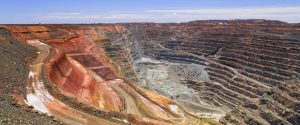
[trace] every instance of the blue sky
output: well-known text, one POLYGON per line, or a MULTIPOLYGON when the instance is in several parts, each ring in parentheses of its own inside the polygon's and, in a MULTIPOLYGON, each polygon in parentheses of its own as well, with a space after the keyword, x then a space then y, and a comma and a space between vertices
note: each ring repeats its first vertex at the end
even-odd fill
POLYGON ((127 22, 182 22, 195 20, 218 19, 265 19, 280 20, 293 23, 300 22, 300 0, 6 0, 2 0, 0 10, 0 23, 3 24, 14 23, 18 24, 23 23, 89 23, 104 23, 127 22))

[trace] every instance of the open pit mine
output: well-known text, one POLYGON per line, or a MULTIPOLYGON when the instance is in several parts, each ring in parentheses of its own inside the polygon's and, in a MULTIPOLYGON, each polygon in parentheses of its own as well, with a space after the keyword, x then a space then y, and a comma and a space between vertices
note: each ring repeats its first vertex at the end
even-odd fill
POLYGON ((37 124, 98 125, 121 125, 125 124, 148 125, 217 125, 221 124, 230 125, 300 125, 300 24, 291 24, 279 21, 259 20, 209 20, 181 23, 140 23, 61 25, 0 25, 0 91, 1 95, 0 100, 1 124, 37 124))

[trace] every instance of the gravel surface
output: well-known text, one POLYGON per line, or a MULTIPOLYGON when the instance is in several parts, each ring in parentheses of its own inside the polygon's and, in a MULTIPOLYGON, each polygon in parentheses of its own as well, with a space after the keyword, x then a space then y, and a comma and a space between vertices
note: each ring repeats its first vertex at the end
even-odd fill
POLYGON ((34 48, 23 43, 19 42, 13 38, 7 30, 0 28, 0 37, 3 39, 0 39, 0 96, 0 124, 3 125, 51 125, 62 124, 52 117, 34 111, 29 107, 25 107, 18 104, 15 100, 12 95, 20 95, 24 96, 26 92, 26 83, 29 71, 28 66, 31 60, 35 58, 37 54, 36 55, 37 50, 34 48))

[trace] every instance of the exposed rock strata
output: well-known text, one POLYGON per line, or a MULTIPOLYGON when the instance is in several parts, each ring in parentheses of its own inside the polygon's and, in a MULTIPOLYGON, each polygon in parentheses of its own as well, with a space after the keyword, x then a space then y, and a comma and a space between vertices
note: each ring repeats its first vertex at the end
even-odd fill
MULTIPOLYGON (((123 113, 129 113, 127 120, 134 123, 149 123, 163 124, 159 121, 171 122, 174 117, 173 123, 189 123, 190 117, 182 121, 181 111, 174 111, 174 104, 180 104, 186 107, 181 109, 195 111, 197 115, 215 119, 225 124, 299 124, 299 111, 300 99, 298 88, 300 76, 300 40, 299 36, 300 28, 298 24, 290 24, 278 21, 256 20, 248 20, 216 21, 198 21, 176 24, 139 23, 107 25, 85 25, 75 26, 57 25, 35 26, 6 26, 18 40, 39 39, 52 46, 57 53, 49 65, 49 77, 55 85, 59 87, 64 94, 75 97, 84 102, 104 111, 115 111, 123 113), (163 95, 161 96, 140 88, 141 86, 163 95), (172 101, 164 96, 173 99, 177 102, 172 101)), ((204 122, 196 119, 193 124, 198 124, 204 122)))
MULTIPOLYGON (((209 109, 218 109, 227 112, 233 109, 232 113, 228 113, 222 121, 235 123, 233 118, 242 124, 258 123, 261 124, 274 124, 277 122, 284 124, 300 124, 297 120, 299 117, 295 108, 277 99, 290 100, 289 104, 298 105, 297 91, 289 89, 280 90, 274 89, 280 86, 291 85, 286 82, 292 80, 299 84, 300 74, 300 54, 300 40, 297 35, 300 29, 299 25, 289 24, 278 21, 256 20, 236 20, 232 21, 195 21, 187 23, 175 24, 156 24, 152 23, 128 24, 124 24, 130 34, 122 42, 114 43, 113 41, 109 47, 121 47, 134 68, 133 72, 139 79, 140 85, 175 99, 175 100, 182 101, 179 95, 184 95, 185 92, 193 93, 197 93, 197 99, 191 96, 184 96, 184 101, 185 99, 205 107, 207 102, 209 109), (176 83, 175 79, 168 76, 175 76, 181 80, 178 86, 184 85, 193 90, 188 90, 182 91, 182 87, 178 87, 174 89, 166 87, 176 83), (205 68, 204 72, 200 67, 201 73, 194 71, 194 73, 185 72, 184 69, 188 69, 189 65, 198 65, 205 68), (172 69, 165 68, 175 63, 186 67, 180 69, 173 68, 173 70, 177 70, 178 74, 172 74, 172 69), (264 100, 269 93, 274 96, 268 96, 267 107, 264 106, 256 100, 264 100), (282 112, 289 112, 294 115, 288 116, 282 115, 282 112), (206 79, 202 74, 208 74, 209 79, 206 79), (256 107, 256 109, 249 109, 249 105, 256 107), (198 75, 199 79, 195 79, 195 74, 198 75), (257 114, 251 114, 254 110, 257 114), (160 82, 165 85, 160 86, 160 82), (174 93, 178 90, 178 94, 174 93)), ((200 109, 198 105, 197 108, 193 106, 193 110, 200 109)), ((113 53, 115 50, 107 51, 113 53)))

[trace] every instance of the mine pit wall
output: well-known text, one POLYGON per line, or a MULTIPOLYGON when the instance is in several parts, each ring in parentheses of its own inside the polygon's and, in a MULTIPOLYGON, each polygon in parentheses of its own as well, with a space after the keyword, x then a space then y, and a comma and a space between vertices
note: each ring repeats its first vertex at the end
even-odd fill
POLYGON ((230 113, 229 113, 220 121, 223 123, 229 123, 227 122, 238 124, 251 124, 255 123, 262 124, 289 124, 298 125, 300 122, 300 115, 299 110, 300 100, 293 97, 295 95, 287 95, 288 91, 290 91, 290 89, 295 87, 295 86, 289 83, 291 85, 285 85, 277 87, 272 88, 270 91, 266 92, 266 94, 257 100, 255 101, 247 101, 243 106, 236 108, 230 113))
POLYGON ((117 74, 117 72, 118 72, 116 67, 113 65, 111 61, 106 54, 107 53, 103 50, 98 48, 98 46, 94 45, 96 46, 93 46, 90 50, 90 51, 94 57, 95 57, 99 60, 100 60, 110 68, 112 72, 112 74, 117 74))
MULTIPOLYGON (((130 35, 128 36, 120 42, 121 43, 113 46, 121 46, 122 50, 123 51, 124 51, 126 56, 131 64, 131 65, 133 68, 135 73, 139 79, 139 84, 137 85, 145 85, 143 81, 147 78, 143 78, 140 75, 141 72, 137 71, 139 70, 138 61, 143 57, 153 59, 157 61, 161 61, 161 60, 157 59, 159 60, 154 59, 157 57, 152 57, 151 53, 153 53, 154 52, 150 52, 150 56, 148 52, 147 53, 147 48, 144 49, 143 46, 147 47, 147 45, 138 45, 144 43, 139 43, 137 42, 142 42, 136 39, 134 35, 130 35)), ((211 110, 219 115, 219 114, 224 116, 226 111, 228 112, 233 107, 232 105, 230 106, 231 108, 228 108, 229 106, 228 107, 223 105, 216 105, 212 102, 207 99, 203 98, 201 98, 204 103, 209 103, 214 106, 208 108, 209 107, 205 107, 208 109, 205 110, 211 110)), ((185 60, 190 56, 186 55, 188 57, 181 57, 179 58, 183 58, 184 62, 177 61, 176 64, 181 64, 192 65, 188 63, 195 63, 195 65, 199 65, 204 66, 206 65, 203 60, 198 61, 198 57, 192 57, 196 59, 197 60, 185 60)), ((174 97, 164 93, 160 93, 159 91, 159 93, 172 98, 174 97)), ((179 102, 188 107, 189 107, 190 104, 186 104, 181 102, 179 102)), ((204 107, 199 107, 195 105, 196 109, 201 109, 204 107)), ((166 57, 171 56, 172 56, 172 54, 170 55, 166 55, 166 57)), ((197 104, 199 102, 197 101, 193 103, 197 104)), ((154 51, 157 53, 161 53, 162 52, 154 51)), ((176 54, 173 53, 173 56, 176 56, 176 54)), ((194 89, 192 88, 186 88, 189 89, 194 89)), ((180 84, 180 81, 177 82, 180 84)), ((143 87, 147 87, 149 86, 145 86, 143 87)), ((195 98, 191 98, 189 99, 193 99, 195 98)), ((162 60, 164 60, 165 63, 165 61, 163 58, 162 60)), ((158 90, 153 89, 156 91, 158 90)), ((177 101, 180 100, 179 98, 177 101)), ((208 78, 205 79, 208 80, 208 78)), ((184 101, 186 99, 185 97, 184 101)), ((205 104, 206 106, 208 105, 206 104, 205 104)), ((164 83, 167 84, 169 83, 164 83)), ((149 88, 152 89, 154 88, 149 88)), ((207 90, 202 90, 205 91, 207 90)), ((225 102, 227 101, 222 101, 225 102)))
MULTIPOLYGON (((125 85, 122 85, 122 88, 132 95, 137 100, 139 100, 138 102, 142 101, 138 99, 140 98, 144 98, 157 105, 163 109, 167 111, 172 114, 172 113, 173 113, 169 107, 167 106, 171 104, 175 104, 174 102, 170 101, 170 103, 162 104, 161 102, 160 104, 158 100, 153 100, 153 98, 146 94, 145 93, 144 91, 137 87, 131 84, 134 84, 129 81, 125 80, 125 85)), ((122 46, 124 50, 124 51, 127 50, 125 53, 126 53, 127 57, 128 55, 130 59, 132 64, 135 62, 133 61, 139 58, 137 58, 133 59, 131 55, 132 53, 139 52, 137 51, 130 51, 129 49, 133 47, 128 47, 129 44, 133 45, 132 44, 132 37, 126 37, 126 39, 124 38, 123 40, 127 41, 125 42, 122 41, 122 43, 116 46, 122 46), (125 44, 127 45, 124 45, 125 44), (128 52, 129 51, 131 52, 128 52)), ((151 113, 146 113, 147 114, 151 117, 151 113)), ((173 114, 174 115, 176 116, 178 114, 173 114)), ((135 55, 139 56, 138 54, 135 55)), ((96 71, 95 71, 96 73, 98 72, 96 71)), ((104 53, 103 51, 102 53, 104 53)), ((165 100, 167 100, 166 98, 165 100)))
MULTIPOLYGON (((299 64, 297 59, 299 51, 299 39, 297 40, 295 36, 289 38, 285 36, 278 36, 281 35, 285 35, 281 32, 293 32, 294 27, 290 27, 289 31, 285 30, 281 31, 276 31, 278 27, 283 27, 281 26, 273 26, 267 25, 265 26, 258 26, 259 28, 254 30, 261 30, 260 27, 269 27, 263 32, 255 34, 244 32, 241 34, 226 34, 226 32, 220 33, 209 32, 202 36, 196 33, 194 37, 194 42, 189 42, 193 40, 187 40, 187 44, 182 44, 182 49, 190 52, 196 54, 210 55, 215 53, 217 49, 216 46, 223 46, 222 53, 220 53, 220 58, 216 59, 220 63, 227 66, 232 67, 243 75, 261 82, 264 86, 275 87, 283 84, 285 80, 297 78, 299 64), (252 40, 248 40, 245 38, 251 34, 252 40), (217 36, 212 39, 208 37, 213 35, 217 36)), ((288 122, 295 124, 300 124, 294 119, 299 119, 299 115, 289 116, 287 118, 286 114, 297 114, 289 105, 285 105, 286 109, 280 106, 285 104, 269 96, 265 97, 271 93, 267 88, 260 86, 242 77, 237 77, 228 72, 230 70, 214 65, 210 65, 208 70, 212 80, 217 82, 234 91, 252 99, 248 100, 241 100, 235 96, 231 96, 243 102, 243 103, 238 104, 244 108, 233 106, 234 111, 226 116, 226 120, 236 120, 236 123, 249 124, 257 123, 261 124, 276 123, 289 124, 288 122), (253 101, 258 99, 263 102, 267 97, 268 103, 264 103, 253 101), (257 112, 257 114, 250 112, 249 111, 257 112), (264 108, 265 105, 269 108, 264 108), (268 102, 273 102, 273 104, 268 102)), ((229 32, 241 31, 241 29, 239 28, 229 32)), ((193 88, 198 89, 196 84, 193 88)), ((282 92, 282 97, 288 96, 283 94, 282 92)), ((232 29, 235 26, 231 26, 232 29)))
MULTIPOLYGON (((253 45, 251 50, 257 50, 253 48, 259 47, 260 50, 257 52, 266 53, 266 55, 259 54, 260 61, 257 62, 256 58, 253 56, 247 57, 248 55, 252 55, 255 53, 245 52, 250 50, 246 46, 239 49, 229 48, 232 47, 238 47, 245 46, 243 41, 242 43, 238 38, 241 37, 245 37, 248 35, 242 34, 235 34, 231 35, 224 33, 214 33, 209 32, 205 33, 201 33, 208 37, 212 35, 218 36, 217 39, 203 39, 200 37, 198 41, 195 33, 195 40, 186 40, 192 42, 183 43, 181 50, 187 51, 196 55, 201 55, 208 56, 214 54, 221 54, 220 58, 217 57, 216 61, 221 63, 219 64, 209 64, 206 70, 209 72, 211 82, 207 83, 201 87, 197 86, 198 83, 192 83, 196 86, 189 86, 199 92, 199 96, 204 96, 203 99, 208 101, 213 100, 217 100, 216 102, 232 109, 236 108, 239 105, 241 105, 250 98, 253 99, 259 98, 265 93, 266 89, 249 80, 239 76, 237 76, 223 65, 232 67, 243 75, 254 79, 260 81, 265 85, 270 86, 276 86, 283 83, 279 80, 286 80, 287 77, 292 76, 291 73, 279 69, 265 67, 264 65, 270 66, 270 63, 264 60, 274 60, 277 62, 294 65, 288 67, 297 67, 298 63, 295 63, 298 61, 290 60, 289 62, 285 60, 279 60, 279 58, 269 57, 267 55, 274 54, 273 50, 269 52, 261 49, 272 49, 272 47, 270 46, 253 45), (228 48, 221 50, 224 53, 217 53, 220 48, 212 47, 215 46, 224 46, 228 48), (256 70, 251 69, 252 67, 256 69, 264 69, 264 71, 256 70), (270 71, 278 73, 278 75, 275 75, 269 72, 270 71), (262 65, 264 66, 252 64, 253 63, 259 64, 266 63, 262 65), (243 53, 247 56, 241 56, 240 53, 243 53), (249 61, 240 61, 239 59, 249 61), (227 90, 235 91, 233 93, 227 90), (232 42, 227 42, 227 40, 232 42), (245 69, 242 67, 246 67, 245 69), (268 77, 270 78, 263 78, 268 77)), ((289 49, 275 47, 276 51, 289 51, 290 53, 294 53, 299 50, 293 48, 289 49)), ((276 63, 272 62, 272 67, 282 67, 288 69, 288 68, 282 66, 283 64, 276 63)), ((297 56, 288 54, 284 58, 288 57, 289 58, 297 58, 297 56)), ((135 52, 128 51, 128 58, 132 58, 131 54, 135 53, 135 52)), ((266 37, 259 41, 261 42, 266 41, 267 36, 263 36, 266 37)), ((273 36, 275 41, 279 40, 280 42, 281 40, 273 36)), ((279 42, 275 44, 278 45, 283 44, 279 42)), ((297 68, 293 68, 297 71, 298 73, 297 68)), ((141 29, 139 26, 137 29, 141 29)), ((164 55, 162 56, 169 57, 164 55)), ((277 52, 281 56, 281 54, 277 52)))
POLYGON ((123 50, 125 50, 126 55, 131 64, 133 65, 134 61, 137 59, 138 59, 139 54, 139 50, 138 52, 136 45, 137 47, 137 45, 136 41, 133 41, 133 39, 129 39, 129 37, 127 40, 126 38, 122 44, 123 50), (136 56, 138 57, 135 57, 136 56))
MULTIPOLYGON (((49 66, 54 63, 52 62, 64 56, 66 56, 60 51, 51 51, 50 55, 46 58, 45 63, 47 65, 43 66, 46 68, 42 68, 42 78, 46 87, 51 95, 58 99, 62 101, 69 106, 77 110, 80 110, 92 115, 112 121, 113 121, 120 124, 124 124, 124 122, 119 120, 122 119, 126 119, 126 118, 125 114, 118 112, 114 111, 110 111, 102 109, 102 107, 99 111, 99 105, 93 105, 92 102, 85 102, 78 97, 75 97, 75 96, 65 92, 55 83, 54 83, 53 79, 50 78, 50 72, 54 73, 53 72, 53 67, 49 66)), ((100 100, 98 96, 95 100, 100 100)), ((102 91, 98 89, 94 91, 102 91)), ((109 104, 107 105, 111 105, 113 104, 109 104)))
MULTIPOLYGON (((266 124, 270 123, 275 124, 277 122, 285 124, 289 124, 288 122, 295 124, 299 124, 300 122, 295 119, 299 119, 299 115, 289 109, 291 106, 283 101, 275 100, 274 104, 270 107, 271 103, 263 104, 262 105, 268 105, 268 109, 262 108, 258 102, 251 102, 247 108, 241 108, 235 109, 238 105, 240 106, 249 100, 243 97, 251 98, 252 101, 257 99, 263 100, 263 95, 267 93, 267 89, 254 83, 253 81, 237 76, 223 65, 232 67, 243 75, 262 82, 264 85, 269 87, 281 85, 286 80, 292 77, 300 77, 293 74, 299 74, 298 66, 299 54, 299 38, 291 35, 288 37, 278 37, 273 35, 281 35, 279 30, 273 27, 282 27, 274 25, 274 26, 267 25, 258 27, 269 27, 264 32, 271 32, 275 33, 270 35, 266 34, 252 35, 252 40, 238 39, 249 36, 247 32, 233 34, 221 33, 214 33, 214 30, 207 29, 202 34, 202 36, 195 32, 191 39, 185 40, 188 42, 181 44, 180 49, 197 55, 209 56, 218 53, 216 61, 222 63, 219 65, 209 64, 207 69, 209 73, 212 82, 216 82, 221 84, 208 83, 204 85, 198 85, 201 83, 193 83, 188 86, 200 91, 199 96, 203 96, 207 100, 218 100, 217 102, 229 107, 235 111, 230 115, 225 118, 230 120, 233 116, 245 122, 241 124, 249 124, 253 123, 266 124), (242 97, 222 88, 224 87, 243 95, 242 97), (255 114, 251 114, 248 110, 262 113, 255 114), (280 104, 285 104, 287 108, 281 108, 280 104), (285 116, 286 111, 294 115, 285 116), (221 53, 217 52, 222 46, 226 49, 221 49, 221 53), (254 107, 258 107, 259 111, 252 109, 254 107), (210 36, 217 36, 211 39, 210 36)), ((194 30, 187 28, 187 30, 196 31, 198 25, 195 25, 194 30)), ((240 28, 234 30, 234 25, 231 26, 233 31, 240 31, 240 28)), ((283 32, 296 32, 290 29, 283 32)), ((287 95, 281 95, 281 97, 285 97, 287 95)), ((228 123, 228 121, 223 123, 228 123)))
MULTIPOLYGON (((105 111, 120 111, 123 107, 121 102, 114 104, 115 101, 119 99, 119 102, 121 97, 117 96, 114 100, 110 100, 109 97, 108 93, 112 94, 110 90, 102 83, 98 83, 101 82, 105 82, 96 80, 93 76, 93 72, 89 70, 87 70, 79 63, 72 58, 67 55, 60 53, 54 59, 50 61, 48 65, 49 70, 49 77, 56 86, 60 89, 61 89, 61 92, 69 96, 74 97, 81 101, 82 102, 89 104, 97 108, 100 108, 105 111), (99 91, 104 91, 105 95, 99 95, 99 91), (100 105, 99 101, 103 102, 100 105)), ((106 78, 102 76, 105 80, 106 78)), ((107 71, 103 71, 101 72, 105 72, 107 71)))
MULTIPOLYGON (((232 47, 239 47, 242 49, 221 49, 225 53, 219 54, 222 56, 219 61, 222 64, 235 68, 243 74, 258 80, 270 86, 275 86, 284 82, 279 80, 294 73, 299 74, 299 56, 295 56, 300 49, 295 48, 299 46, 299 39, 294 36, 291 36, 283 41, 289 41, 293 38, 297 39, 293 42, 279 42, 283 40, 273 36, 271 40, 276 40, 268 44, 274 43, 275 46, 259 43, 268 40, 268 36, 262 35, 258 35, 253 37, 260 37, 257 42, 251 42, 251 50, 259 50, 260 53, 266 53, 266 55, 259 55, 259 57, 254 56, 254 51, 250 54, 248 45, 249 41, 239 43, 236 38, 240 35, 245 37, 245 34, 236 34, 228 39, 230 35, 217 33, 203 32, 201 36, 195 32, 196 33, 191 33, 194 40, 188 39, 191 42, 183 43, 180 49, 194 54, 208 56, 217 52, 218 49, 211 46, 218 46, 229 45, 232 47), (273 55, 284 56, 284 59, 280 60, 279 58, 267 57, 273 54, 273 55), (275 77, 271 72, 273 72, 277 70, 280 77, 275 77), (206 38, 213 35, 218 36, 217 39, 208 39, 206 38), (228 41, 232 41, 237 44, 232 44, 228 41), (287 61, 288 58, 294 58, 290 61, 287 61), (262 72, 261 69, 268 72, 266 73, 262 72), (286 70, 292 70, 291 72, 287 72, 286 70), (273 62, 268 62, 269 60, 273 60, 273 62), (245 72, 243 67, 246 67, 245 72), (253 69, 260 69, 254 71, 253 69), (200 37, 206 37, 204 39, 200 37), (245 53, 243 55, 239 53, 245 53)), ((271 111, 269 114, 264 113, 265 109, 260 106, 262 103, 252 102, 250 103, 251 105, 247 107, 234 109, 234 111, 226 117, 226 120, 236 119, 234 117, 238 118, 245 123, 250 122, 246 119, 252 118, 252 116, 262 117, 272 122, 279 118, 272 112, 277 112, 279 106, 284 112, 289 111, 288 114, 297 114, 292 117, 278 113, 285 119, 292 123, 297 124, 297 119, 299 119, 299 101, 292 101, 294 97, 290 97, 279 91, 272 95, 273 99, 261 97, 265 94, 271 93, 273 92, 268 92, 264 93, 266 90, 260 86, 240 77, 236 77, 232 72, 221 65, 217 65, 209 64, 207 69, 210 73, 211 81, 220 83, 221 84, 204 83, 190 83, 188 86, 200 91, 199 94, 203 95, 203 99, 208 101, 213 100, 217 103, 221 103, 227 107, 237 107, 231 103, 243 101, 245 99, 237 98, 238 96, 223 89, 220 84, 224 86, 248 97, 255 98, 259 97, 259 99, 263 102, 267 99, 270 103, 265 103, 271 111), (256 112, 262 112, 258 114, 251 114, 248 110, 256 112), (280 105, 284 104, 283 109, 280 105), (229 102, 228 100, 233 100, 229 102)), ((134 60, 138 59, 140 54, 134 50, 127 53, 128 57, 133 65, 134 60)), ((75 76, 83 73, 84 71, 79 70, 75 76)), ((67 48, 71 48, 66 44, 60 49, 67 48)), ((198 27, 194 29, 187 28, 186 30, 195 31, 198 27)), ((75 54, 77 50, 66 51, 75 54)), ((55 70, 63 66, 54 66, 55 70)), ((67 72, 68 70, 65 71, 50 71, 52 72, 67 72)), ((57 76, 51 76, 54 77, 62 77, 62 73, 57 76)), ((260 121, 254 118, 252 121, 260 121)), ((56 82, 65 81, 61 79, 56 82)), ((63 56, 59 58, 69 58, 63 56)), ((257 122, 260 123, 267 123, 265 122, 257 122)), ((212 30, 208 28, 207 31, 212 30)), ((131 42, 136 40, 130 40, 131 42)), ((291 96, 295 96, 292 93, 291 96)), ((158 34, 157 32, 154 36, 158 34)), ((65 64, 71 63, 69 62, 65 64)))
MULTIPOLYGON (((66 87, 69 88, 70 84, 77 86, 86 87, 82 85, 85 84, 85 79, 90 79, 85 70, 85 68, 87 68, 91 66, 96 66, 95 63, 89 63, 94 61, 97 62, 102 62, 102 65, 98 65, 101 66, 105 66, 105 62, 108 66, 110 64, 109 60, 108 60, 100 59, 99 58, 104 58, 99 56, 97 57, 93 55, 95 55, 101 53, 105 53, 100 51, 102 50, 97 49, 95 46, 89 45, 88 47, 93 46, 89 49, 81 49, 81 50, 85 50, 83 54, 80 50, 74 51, 69 51, 70 53, 71 54, 62 55, 62 57, 58 57, 50 67, 59 67, 55 69, 52 70, 57 70, 57 73, 64 74, 61 76, 66 76, 69 78, 65 78, 68 80, 58 80, 59 81, 64 81, 66 82, 61 84, 63 91, 70 91, 68 92, 75 94, 74 89, 78 89, 73 87, 73 91, 71 91, 64 89, 64 86, 68 86, 66 87), (77 77, 81 77, 84 76, 86 77, 83 77, 83 80, 76 80, 72 82, 67 81, 77 77), (71 71, 68 70, 69 67, 64 67, 66 71, 65 71, 60 68, 67 65, 65 64, 71 65, 71 71), (80 63, 81 68, 77 69, 76 68, 79 64, 80 63), (88 57, 89 61, 85 63, 86 57, 88 57), (66 63, 60 63, 62 62, 66 62, 66 63), (59 66, 55 66, 55 64, 57 65, 59 66), (77 63, 78 65, 74 64, 77 63), (84 82, 81 84, 79 83, 84 82), (67 72, 67 73, 65 73, 63 72, 67 72), (70 73, 68 73, 68 72, 72 72, 70 73), (69 76, 67 75, 70 74, 69 76)), ((118 78, 116 75, 111 78, 109 74, 116 74, 112 71, 107 72, 109 73, 103 74, 107 71, 102 71, 94 70, 95 74, 96 73, 105 80, 110 80, 118 78)), ((126 86, 133 89, 133 94, 137 92, 142 95, 134 95, 138 97, 135 98, 142 98, 140 97, 147 98, 141 93, 145 93, 137 88, 133 87, 129 87, 131 85, 129 83, 125 82, 126 86)), ((166 105, 157 103, 149 97, 149 100, 153 103, 166 110, 172 114, 171 109, 166 105)), ((116 104, 110 104, 113 105, 118 105, 116 104)), ((63 52, 68 52, 68 50, 66 51, 63 52)), ((112 97, 108 97, 106 98, 110 98, 112 97)), ((145 105, 146 107, 147 109, 147 105, 145 105)), ((73 45, 75 44, 70 44, 73 45)), ((87 86, 89 85, 88 83, 87 86)))
POLYGON ((77 39, 82 39, 81 37, 83 36, 75 35, 71 37, 65 40, 54 41, 56 40, 47 41, 47 45, 48 44, 54 48, 56 48, 61 51, 67 54, 69 54, 80 53, 85 52, 85 48, 87 48, 93 44, 94 43, 89 42, 81 41, 83 40, 79 40, 77 39))
POLYGON ((54 58, 54 59, 49 62, 49 64, 48 68, 50 68, 49 73, 49 77, 56 85, 57 86, 62 89, 62 92, 66 92, 66 94, 76 97, 84 102, 89 103, 90 103, 95 106, 98 107, 97 94, 98 87, 96 81, 90 77, 86 71, 81 67, 75 64, 70 61, 70 58, 65 55, 61 53, 54 58), (88 83, 89 84, 83 85, 85 79, 88 79, 89 81, 84 83, 88 83))
POLYGON ((78 35, 70 38, 65 41, 64 40, 58 41, 48 41, 48 45, 49 44, 58 51, 58 55, 51 60, 48 67, 49 69, 49 78, 60 88, 62 92, 69 96, 74 97, 85 103, 90 104, 96 108, 100 108, 105 111, 121 111, 123 107, 123 103, 121 97, 118 95, 107 86, 106 80, 111 80, 117 78, 115 74, 114 68, 105 54, 103 50, 100 49, 92 42, 82 34, 80 34, 84 31, 78 31, 78 35), (95 78, 96 74, 100 76, 100 79, 95 78), (100 67, 96 69, 88 69, 89 68, 100 67))
MULTIPOLYGON (((109 92, 107 86, 100 86, 103 88, 99 88, 99 82, 101 81, 97 81, 93 76, 93 72, 85 69, 80 64, 70 57, 64 55, 56 61, 52 62, 51 61, 50 67, 53 67, 52 68, 49 73, 49 78, 53 80, 53 81, 62 91, 64 93, 67 95, 75 97, 83 102, 90 104, 98 108, 103 108, 104 111, 108 110, 109 111, 120 111, 122 108, 122 103, 118 102, 118 104, 114 104, 114 100, 106 100, 110 98, 107 94, 106 92, 109 92), (101 91, 105 91, 105 95, 99 95, 100 90, 101 91), (99 101, 103 102, 100 105, 99 101), (58 77, 57 74, 61 74, 58 77), (69 66, 69 70, 68 72, 68 68, 69 66)), ((121 97, 117 96, 116 99, 120 98, 121 97)), ((102 76, 105 80, 106 78, 102 76)), ((103 71, 101 72, 105 72, 107 71, 103 71)))

